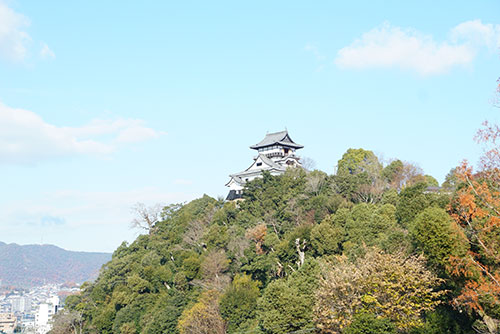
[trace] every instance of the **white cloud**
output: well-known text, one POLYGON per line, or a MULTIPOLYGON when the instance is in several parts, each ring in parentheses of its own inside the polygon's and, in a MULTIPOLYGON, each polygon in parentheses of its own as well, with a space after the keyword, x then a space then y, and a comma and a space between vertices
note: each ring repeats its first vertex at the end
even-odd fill
POLYGON ((138 202, 144 203, 149 206, 158 203, 166 204, 173 203, 181 203, 196 197, 193 193, 167 192, 156 187, 135 188, 122 191, 91 191, 69 190, 50 191, 42 194, 32 194, 21 200, 14 200, 9 203, 0 203, 0 233, 3 242, 15 242, 23 244, 39 243, 42 238, 45 243, 55 244, 64 248, 75 250, 100 251, 112 251, 124 240, 133 241, 140 231, 130 229, 130 223, 135 216, 131 209, 138 202))
POLYGON ((142 141, 159 137, 163 133, 160 133, 155 130, 151 128, 148 128, 140 123, 144 123, 142 121, 138 122, 134 122, 136 123, 131 125, 121 130, 116 138, 116 143, 130 143, 142 141))
POLYGON ((96 224, 121 225, 127 228, 129 223, 133 217, 132 207, 138 202, 143 203, 149 206, 158 203, 165 205, 171 203, 180 203, 194 198, 193 194, 174 192, 167 192, 156 187, 144 187, 146 188, 131 189, 124 191, 95 191, 63 190, 55 191, 45 194, 42 199, 38 199, 39 204, 31 203, 17 203, 18 210, 7 210, 11 215, 12 218, 21 216, 18 214, 23 210, 35 217, 43 217, 47 216, 62 217, 71 226, 84 226, 96 224))
POLYGON ((451 32, 452 40, 456 42, 462 42, 471 44, 477 47, 486 46, 491 49, 495 49, 500 47, 500 24, 483 24, 481 20, 470 20, 462 23, 453 28, 451 32))
POLYGON ((132 119, 102 120, 95 120, 86 125, 79 127, 59 127, 46 122, 39 116, 33 112, 21 109, 14 109, 0 103, 0 163, 35 163, 47 159, 75 155, 108 155, 117 149, 121 144, 138 142, 158 137, 161 133, 144 125, 144 121, 132 119))
POLYGON ((396 27, 386 23, 365 33, 351 44, 339 50, 335 62, 340 68, 352 68, 357 69, 398 67, 403 69, 412 70, 423 75, 429 75, 443 73, 454 67, 467 65, 474 60, 480 46, 486 45, 490 46, 499 45, 499 25, 484 25, 479 20, 463 22, 451 30, 451 37, 449 41, 436 42, 432 36, 423 34, 414 29, 404 29, 400 27, 396 27))
POLYGON ((30 23, 28 19, 24 16, 15 12, 7 6, 4 2, 0 0, 0 57, 13 61, 19 61, 25 59, 27 52, 27 44, 31 39, 29 35, 23 30, 28 27, 30 23))
POLYGON ((42 43, 42 47, 40 52, 40 56, 45 59, 51 58, 55 58, 55 54, 49 47, 46 43, 42 43))
POLYGON ((139 142, 159 137, 161 135, 165 134, 165 132, 159 132, 151 128, 146 127, 144 121, 139 119, 121 119, 111 120, 95 119, 87 125, 76 128, 70 127, 60 128, 67 133, 79 137, 106 136, 115 134, 113 141, 115 143, 132 143, 139 142))

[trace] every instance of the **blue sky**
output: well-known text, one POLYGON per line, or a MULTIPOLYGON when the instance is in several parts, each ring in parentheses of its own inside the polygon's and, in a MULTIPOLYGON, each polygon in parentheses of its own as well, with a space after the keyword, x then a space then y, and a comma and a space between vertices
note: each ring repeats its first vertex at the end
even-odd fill
POLYGON ((401 1, 300 2, 282 1, 169 2, 161 1, 112 3, 100 1, 58 2, 0 0, 0 173, 0 241, 21 243, 51 243, 71 250, 112 251, 124 240, 133 241, 138 232, 130 229, 131 207, 139 201, 147 204, 181 202, 206 194, 224 197, 229 174, 248 167, 254 153, 247 147, 261 140, 265 133, 288 129, 293 140, 305 146, 301 154, 315 160, 317 168, 330 173, 344 152, 350 147, 370 149, 386 160, 397 158, 418 164, 424 171, 442 181, 447 172, 465 158, 475 162, 482 151, 472 138, 484 120, 498 121, 498 109, 491 104, 500 72, 500 3, 496 1, 469 2, 401 1))

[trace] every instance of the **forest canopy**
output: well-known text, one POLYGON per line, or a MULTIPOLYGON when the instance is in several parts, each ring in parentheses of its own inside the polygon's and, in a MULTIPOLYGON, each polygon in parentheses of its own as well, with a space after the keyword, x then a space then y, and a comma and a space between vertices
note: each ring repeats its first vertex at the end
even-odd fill
MULTIPOLYGON (((145 226, 146 233, 130 244, 124 243, 114 252, 112 260, 103 267, 97 280, 82 287, 81 293, 67 298, 65 312, 58 316, 52 333, 144 333, 149 334, 172 333, 410 333, 496 333, 500 316, 500 255, 498 169, 493 160, 498 159, 493 152, 482 170, 475 174, 467 164, 451 170, 442 186, 415 165, 399 160, 383 165, 372 151, 350 148, 339 161, 337 171, 331 174, 292 167, 279 177, 264 172, 262 177, 247 183, 243 193, 245 200, 229 202, 204 196, 189 203, 167 206, 145 226)), ((482 138, 489 141, 491 134, 482 138)))

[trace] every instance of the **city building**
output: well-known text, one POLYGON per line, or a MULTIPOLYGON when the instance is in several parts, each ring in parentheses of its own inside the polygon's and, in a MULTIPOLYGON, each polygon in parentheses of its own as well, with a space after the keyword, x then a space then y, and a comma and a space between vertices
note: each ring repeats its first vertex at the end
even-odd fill
POLYGON ((13 313, 27 313, 31 311, 31 307, 32 303, 31 302, 31 298, 27 296, 18 296, 12 299, 11 300, 11 309, 13 313))
POLYGON ((48 298, 46 302, 39 304, 38 311, 35 315, 35 326, 37 334, 46 334, 51 329, 51 325, 50 320, 52 319, 53 315, 57 313, 59 305, 59 299, 57 296, 53 296, 48 298))
MULTIPOLYGON (((66 296, 80 292, 78 285, 69 287, 59 284, 49 284, 42 286, 37 286, 33 287, 28 291, 24 289, 6 291, 0 295, 0 313, 12 313, 17 319, 16 327, 20 329, 22 333, 29 334, 45 334, 50 330, 52 318, 59 310, 61 302, 60 296, 66 297, 66 296)), ((3 331, 0 327, 0 333, 3 331)))
POLYGON ((293 141, 286 130, 279 132, 266 134, 265 138, 257 144, 249 147, 258 152, 258 156, 254 157, 254 161, 248 168, 241 172, 230 175, 230 180, 226 185, 230 190, 226 200, 237 200, 242 198, 243 189, 246 183, 258 177, 261 177, 263 171, 267 171, 272 175, 279 175, 285 172, 288 167, 301 167, 300 158, 295 154, 296 150, 303 148, 303 146, 298 144, 293 141))
POLYGON ((17 320, 16 316, 12 313, 0 313, 0 332, 2 332, 8 334, 14 333, 17 324, 17 320))
POLYGON ((35 323, 36 333, 39 334, 43 334, 47 333, 50 329, 49 324, 49 304, 45 303, 41 303, 38 308, 38 312, 35 315, 35 323))

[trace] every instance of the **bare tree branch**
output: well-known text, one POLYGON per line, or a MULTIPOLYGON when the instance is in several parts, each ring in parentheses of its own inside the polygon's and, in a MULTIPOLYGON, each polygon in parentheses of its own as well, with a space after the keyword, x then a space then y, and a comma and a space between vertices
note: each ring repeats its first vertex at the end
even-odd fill
POLYGON ((161 220, 162 216, 163 205, 158 203, 152 206, 147 206, 143 203, 137 203, 133 206, 132 211, 136 216, 131 223, 131 228, 136 228, 144 230, 150 234, 154 234, 156 225, 161 220))

